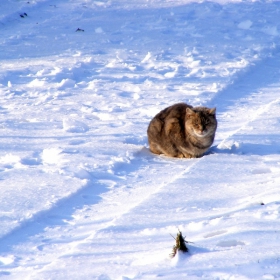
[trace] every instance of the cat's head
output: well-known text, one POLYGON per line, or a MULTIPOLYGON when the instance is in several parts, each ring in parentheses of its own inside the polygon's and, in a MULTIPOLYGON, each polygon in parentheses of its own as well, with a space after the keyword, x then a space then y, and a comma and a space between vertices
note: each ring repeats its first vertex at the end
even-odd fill
POLYGON ((197 137, 204 137, 209 135, 213 135, 215 132, 217 127, 216 112, 216 108, 212 108, 212 109, 204 107, 196 107, 194 108, 186 108, 185 128, 188 132, 197 137))

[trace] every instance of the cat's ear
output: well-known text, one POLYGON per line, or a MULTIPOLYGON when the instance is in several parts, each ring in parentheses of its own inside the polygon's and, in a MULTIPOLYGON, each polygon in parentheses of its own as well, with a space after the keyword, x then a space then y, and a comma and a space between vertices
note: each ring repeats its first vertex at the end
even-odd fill
POLYGON ((189 117, 195 114, 195 113, 191 108, 187 107, 186 110, 186 115, 189 117))
POLYGON ((216 111, 216 108, 213 108, 208 110, 209 114, 214 115, 215 115, 216 111))

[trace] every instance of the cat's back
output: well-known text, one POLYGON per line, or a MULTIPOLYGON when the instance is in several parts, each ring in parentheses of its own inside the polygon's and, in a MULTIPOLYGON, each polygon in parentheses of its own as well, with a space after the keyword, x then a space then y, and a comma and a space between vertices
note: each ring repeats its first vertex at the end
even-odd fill
POLYGON ((163 143, 168 140, 168 136, 171 131, 178 133, 182 133, 184 129, 184 125, 186 113, 186 108, 191 108, 193 107, 185 103, 177 103, 166 108, 159 112, 151 121, 148 127, 147 131, 149 142, 153 140, 163 143))
POLYGON ((154 118, 154 119, 158 119, 162 121, 165 121, 172 118, 178 119, 184 119, 186 114, 186 108, 191 108, 193 107, 185 103, 178 103, 164 109, 157 114, 154 118))

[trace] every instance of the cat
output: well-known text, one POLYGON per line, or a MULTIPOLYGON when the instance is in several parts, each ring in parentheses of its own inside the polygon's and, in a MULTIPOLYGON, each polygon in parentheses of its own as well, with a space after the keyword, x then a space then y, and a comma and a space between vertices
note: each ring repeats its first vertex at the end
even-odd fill
POLYGON ((213 143, 217 127, 216 112, 216 108, 197 107, 193 107, 185 103, 177 103, 159 112, 151 121, 147 130, 150 151, 155 154, 163 154, 170 157, 187 158, 194 158, 201 157, 210 147, 213 143))

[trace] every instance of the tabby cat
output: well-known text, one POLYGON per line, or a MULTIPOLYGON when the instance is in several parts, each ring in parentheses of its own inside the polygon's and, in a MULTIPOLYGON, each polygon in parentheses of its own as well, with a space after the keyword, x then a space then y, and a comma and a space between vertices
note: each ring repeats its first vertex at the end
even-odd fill
POLYGON ((213 143, 217 126, 217 122, 215 114, 216 112, 216 108, 194 107, 184 103, 178 103, 166 108, 158 113, 151 121, 147 131, 149 144, 151 152, 157 154, 164 154, 171 157, 186 158, 192 158, 201 157, 210 147, 213 143))

